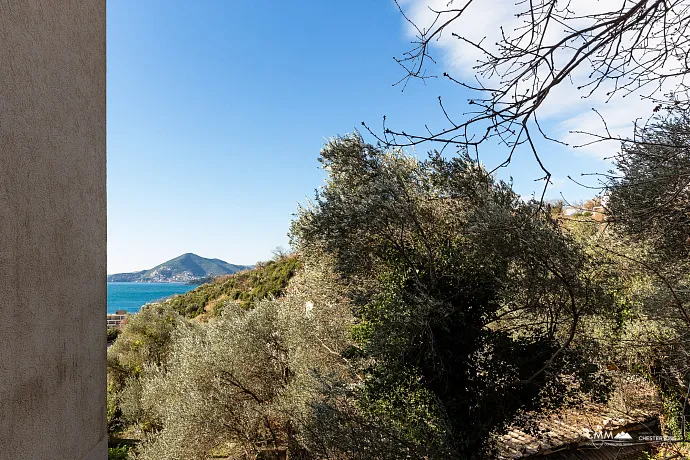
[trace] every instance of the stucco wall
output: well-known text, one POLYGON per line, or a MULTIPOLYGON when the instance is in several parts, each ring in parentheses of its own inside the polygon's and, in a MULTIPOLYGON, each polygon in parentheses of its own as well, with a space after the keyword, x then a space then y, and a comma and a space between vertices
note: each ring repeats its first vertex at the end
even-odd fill
POLYGON ((106 241, 105 70, 105 0, 0 0, 0 458, 13 460, 106 459, 105 386, 106 241))

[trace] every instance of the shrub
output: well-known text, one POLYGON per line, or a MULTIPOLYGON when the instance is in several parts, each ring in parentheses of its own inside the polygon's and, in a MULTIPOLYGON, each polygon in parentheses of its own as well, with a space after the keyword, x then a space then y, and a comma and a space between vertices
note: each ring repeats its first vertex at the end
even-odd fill
POLYGON ((123 446, 111 447, 108 448, 108 460, 128 460, 131 449, 127 446, 121 445, 123 446))

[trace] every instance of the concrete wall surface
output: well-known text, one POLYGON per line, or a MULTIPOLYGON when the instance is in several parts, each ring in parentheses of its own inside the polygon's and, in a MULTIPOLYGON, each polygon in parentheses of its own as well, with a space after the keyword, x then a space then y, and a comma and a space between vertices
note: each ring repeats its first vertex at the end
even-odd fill
POLYGON ((105 96, 105 0, 0 0, 0 460, 55 460, 107 459, 107 442, 105 418, 106 208, 105 96))

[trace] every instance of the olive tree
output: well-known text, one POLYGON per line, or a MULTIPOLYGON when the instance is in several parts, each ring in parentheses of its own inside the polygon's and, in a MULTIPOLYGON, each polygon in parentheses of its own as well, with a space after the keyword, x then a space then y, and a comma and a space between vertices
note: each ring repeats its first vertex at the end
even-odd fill
MULTIPOLYGON (((649 279, 649 287, 641 297, 643 305, 642 312, 648 323, 635 338, 634 349, 643 349, 645 359, 640 364, 646 375, 660 387, 677 408, 675 416, 690 415, 687 401, 690 376, 690 350, 687 345, 690 334, 690 266, 688 262, 690 247, 690 123, 687 112, 675 110, 672 114, 656 118, 652 124, 636 133, 637 142, 623 144, 623 148, 614 158, 616 169, 607 176, 608 209, 610 214, 610 225, 616 236, 630 248, 640 248, 634 253, 620 248, 610 251, 623 263, 631 266, 649 279)), ((684 427, 679 425, 681 429, 677 434, 685 436, 684 427)))
POLYGON ((322 445, 323 432, 314 432, 314 410, 321 396, 322 382, 337 382, 341 386, 355 378, 346 358, 340 354, 350 346, 349 329, 353 321, 347 302, 337 294, 340 290, 322 264, 309 263, 293 281, 288 293, 279 299, 268 299, 258 302, 253 309, 245 310, 228 302, 219 318, 195 328, 180 328, 173 333, 169 356, 165 366, 148 366, 141 380, 141 409, 146 416, 156 420, 160 429, 150 434, 139 450, 138 459, 204 459, 216 451, 232 456, 276 456, 289 450, 292 458, 311 455, 304 444, 322 445))
POLYGON ((624 143, 621 151, 614 158, 615 170, 608 175, 609 202, 607 206, 618 228, 627 235, 651 245, 657 253, 667 261, 686 259, 690 251, 690 114, 676 111, 671 116, 659 117, 645 129, 637 130, 637 143, 624 143))
POLYGON ((136 399, 140 385, 138 381, 147 365, 164 366, 167 361, 172 333, 179 327, 189 327, 189 323, 175 311, 163 304, 152 304, 144 307, 136 314, 132 315, 122 329, 117 339, 109 349, 107 355, 108 386, 107 390, 108 404, 108 424, 110 433, 137 422, 136 399), (122 398, 126 395, 124 406, 122 398))
POLYGON ((485 169, 465 156, 448 160, 435 153, 422 162, 397 150, 384 150, 365 143, 358 134, 330 140, 321 152, 321 161, 329 177, 312 202, 300 209, 291 229, 293 244, 304 255, 322 253, 331 258, 339 283, 354 307, 356 322, 352 332, 356 347, 351 353, 363 378, 356 395, 358 411, 385 428, 400 450, 390 456, 481 458, 492 450, 492 438, 522 411, 556 406, 577 397, 574 387, 605 397, 607 381, 587 359, 587 343, 576 340, 583 317, 610 307, 612 299, 590 274, 591 261, 576 240, 566 234, 536 203, 522 201, 505 182, 496 182, 485 169))

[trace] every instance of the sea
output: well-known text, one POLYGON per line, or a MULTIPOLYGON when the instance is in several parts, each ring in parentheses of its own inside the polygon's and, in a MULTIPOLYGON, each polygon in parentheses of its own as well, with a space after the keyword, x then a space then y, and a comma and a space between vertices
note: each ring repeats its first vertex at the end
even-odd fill
POLYGON ((115 313, 116 310, 126 310, 131 313, 136 313, 144 304, 156 301, 166 299, 176 294, 180 294, 190 291, 198 286, 181 283, 146 283, 124 282, 107 282, 107 313, 115 313))

